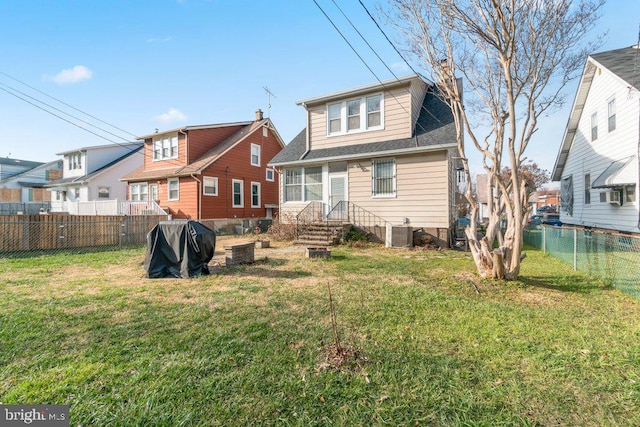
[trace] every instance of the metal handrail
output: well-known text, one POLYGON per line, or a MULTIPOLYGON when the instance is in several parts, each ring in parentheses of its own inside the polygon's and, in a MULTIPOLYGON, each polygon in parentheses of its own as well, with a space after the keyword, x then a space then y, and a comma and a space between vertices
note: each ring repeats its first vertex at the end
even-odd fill
POLYGON ((320 222, 323 220, 323 216, 324 204, 319 201, 312 201, 307 204, 296 216, 295 240, 297 240, 299 236, 299 230, 300 226, 315 222, 320 222))

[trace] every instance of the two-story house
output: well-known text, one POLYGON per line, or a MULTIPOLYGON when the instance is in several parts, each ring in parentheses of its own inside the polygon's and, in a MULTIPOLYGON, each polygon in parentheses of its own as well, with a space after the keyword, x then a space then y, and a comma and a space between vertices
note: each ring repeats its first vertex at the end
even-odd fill
POLYGON ((457 150, 455 127, 450 108, 439 97, 434 84, 419 75, 413 75, 298 101, 306 109, 306 127, 270 163, 281 173, 282 181, 280 189, 280 216, 285 221, 294 221, 308 209, 319 209, 323 218, 335 219, 341 218, 363 228, 369 225, 407 225, 416 229, 421 228, 439 240, 441 244, 448 242, 450 228, 455 219, 455 161, 457 150))
MULTIPOLYGON (((50 182, 44 186, 51 190, 51 211, 78 214, 85 213, 78 209, 79 203, 88 202, 114 200, 126 200, 127 192, 127 185, 121 182, 120 178, 140 166, 143 162, 142 149, 142 144, 138 142, 83 147, 56 154, 63 156, 63 165, 62 178, 50 182)), ((115 209, 110 214, 121 214, 115 209)))
POLYGON ((562 223, 588 227, 638 233, 640 217, 637 189, 639 183, 638 152, 640 144, 640 52, 637 45, 591 55, 587 58, 552 175, 553 181, 561 181, 561 198, 560 219, 562 223))
POLYGON ((201 219, 271 218, 278 205, 278 175, 266 164, 285 146, 270 118, 263 118, 262 110, 257 110, 255 121, 189 126, 139 137, 144 141, 144 165, 121 179, 128 183, 130 200, 154 200, 174 218, 201 219))

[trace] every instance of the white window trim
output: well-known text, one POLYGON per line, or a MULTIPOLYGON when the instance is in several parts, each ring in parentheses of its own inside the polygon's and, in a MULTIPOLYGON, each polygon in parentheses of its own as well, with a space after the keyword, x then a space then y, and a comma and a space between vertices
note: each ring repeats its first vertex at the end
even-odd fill
POLYGON ((598 131, 599 131, 598 120, 598 115, 597 111, 595 111, 591 113, 590 118, 590 129, 589 127, 590 133, 589 132, 590 137, 590 141, 592 141, 592 142, 597 140, 599 136, 598 131), (595 138, 593 134, 595 128, 595 138), (595 125, 594 123, 595 120, 595 125))
POLYGON ((275 180, 275 170, 272 168, 266 168, 265 171, 265 180, 270 182, 274 182, 275 180), (269 171, 271 174, 271 178, 269 178, 269 171))
POLYGON ((611 97, 607 100, 607 129, 608 133, 615 131, 617 128, 617 104, 615 96, 611 97), (610 123, 612 116, 614 119, 614 123, 613 130, 612 128, 611 130, 610 123), (613 102, 613 114, 611 114, 611 109, 610 107, 613 102))
POLYGON ((171 135, 155 138, 152 141, 152 161, 154 162, 170 160, 179 159, 179 138, 178 134, 174 134, 176 135, 171 135), (163 140, 167 140, 168 146, 168 156, 164 156, 163 140), (175 145, 175 155, 172 155, 172 149, 174 145, 175 145), (156 156, 156 149, 159 148, 159 154, 160 155, 156 156), (175 144, 173 143, 175 137, 175 144))
POLYGON ((253 182, 252 180, 251 185, 251 207, 254 208, 260 208, 261 206, 261 183, 259 182, 253 182), (254 186, 256 186, 258 190, 258 203, 254 205, 253 196, 253 192, 254 186))
MULTIPOLYGON (((284 204, 291 203, 291 204, 300 203, 306 203, 312 201, 322 201, 320 200, 307 200, 306 197, 306 171, 308 168, 323 167, 319 165, 309 166, 304 167, 292 168, 290 169, 300 169, 301 173, 301 192, 301 200, 286 200, 286 170, 282 172, 283 177, 281 181, 283 196, 284 204)), ((322 168, 322 173, 323 179, 321 183, 322 187, 322 193, 323 195, 327 184, 325 181, 325 175, 326 173, 325 168, 322 168)))
POLYGON ((210 196, 218 196, 218 178, 216 177, 204 176, 203 179, 202 187, 203 195, 210 196), (205 180, 209 180, 207 179, 213 180, 213 186, 215 190, 213 193, 207 193, 204 189, 208 186, 206 185, 205 184, 205 180))
POLYGON ((129 197, 130 201, 146 201, 149 199, 149 184, 146 182, 137 182, 139 183, 130 184, 130 192, 129 197), (148 195, 147 196, 147 200, 143 200, 141 199, 141 195, 143 194, 140 190, 143 187, 145 187, 147 191, 144 194, 148 195), (137 197, 138 198, 135 200, 133 199, 134 193, 137 197), (133 190, 136 189, 136 191, 133 190))
POLYGON ((379 158, 372 160, 371 169, 371 179, 372 177, 371 190, 372 198, 378 199, 387 198, 397 198, 397 160, 394 158, 379 158), (390 161, 391 159, 393 162, 393 193, 378 194, 374 194, 375 188, 374 189, 375 182, 374 184, 375 179, 376 163, 379 162, 390 161))
POLYGON ((261 164, 261 146, 253 143, 251 143, 250 162, 252 166, 258 166, 258 168, 261 164), (254 149, 258 150, 257 151, 257 155, 258 159, 257 163, 254 163, 253 160, 254 153, 254 149))
POLYGON ((244 180, 232 179, 232 207, 235 208, 244 208, 244 180), (235 183, 239 183, 240 185, 240 203, 239 205, 235 204, 235 183))
POLYGON ((358 98, 352 98, 339 102, 330 102, 325 105, 326 125, 326 133, 327 137, 341 136, 385 129, 384 128, 384 93, 382 92, 364 95, 358 98), (380 125, 368 127, 367 98, 375 97, 376 96, 380 96, 380 125), (348 124, 348 110, 347 106, 349 102, 355 101, 356 100, 360 100, 360 127, 357 129, 347 130, 348 124), (341 115, 340 116, 341 127, 340 131, 330 132, 329 106, 340 104, 341 115))
POLYGON ((171 178, 167 180, 167 200, 170 201, 176 201, 180 200, 180 189, 179 178, 171 178), (177 197, 172 198, 171 195, 171 183, 176 181, 177 185, 177 197))

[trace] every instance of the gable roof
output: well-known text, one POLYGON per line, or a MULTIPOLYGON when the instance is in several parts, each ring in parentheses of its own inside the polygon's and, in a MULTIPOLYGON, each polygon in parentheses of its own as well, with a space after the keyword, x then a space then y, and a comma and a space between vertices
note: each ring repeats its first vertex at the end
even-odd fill
POLYGON ((112 143, 101 145, 89 146, 81 147, 56 153, 56 155, 62 155, 73 154, 82 151, 86 152, 87 151, 91 151, 95 150, 120 147, 121 148, 128 148, 134 151, 138 149, 141 143, 133 141, 135 142, 112 143))
POLYGON ((640 91, 640 49, 636 46, 623 48, 589 55, 586 62, 562 141, 556 160, 552 174, 552 180, 557 182, 561 179, 564 167, 566 163, 590 89, 594 76, 599 66, 608 70, 620 79, 623 84, 640 91))
MULTIPOLYGON (((188 176, 201 173, 205 169, 258 129, 266 127, 274 133, 279 144, 284 148, 284 143, 269 118, 265 119, 249 122, 242 122, 243 127, 233 134, 212 148, 193 162, 187 165, 183 165, 168 169, 154 170, 145 170, 144 165, 125 176, 120 179, 122 181, 136 181, 169 177, 188 176)), ((181 128, 186 130, 205 129, 215 127, 232 126, 236 126, 240 123, 228 123, 230 124, 218 125, 192 126, 181 128)))
POLYGON ((24 160, 16 159, 5 157, 0 157, 0 165, 28 167, 31 168, 36 167, 44 163, 39 162, 24 160))
POLYGON ((77 177, 63 178, 46 183, 43 187, 54 187, 62 185, 73 184, 83 184, 87 182, 97 175, 105 171, 119 163, 129 157, 135 155, 141 155, 140 151, 142 150, 143 146, 141 143, 137 143, 137 148, 131 150, 131 151, 108 163, 91 173, 81 176, 77 177))
POLYGON ((457 147, 455 126, 450 108, 440 97, 436 90, 430 89, 425 96, 419 116, 415 124, 412 137, 378 142, 354 144, 328 148, 306 151, 306 130, 301 131, 287 146, 270 161, 268 165, 280 166, 324 161, 365 158, 406 153, 430 151, 457 147))

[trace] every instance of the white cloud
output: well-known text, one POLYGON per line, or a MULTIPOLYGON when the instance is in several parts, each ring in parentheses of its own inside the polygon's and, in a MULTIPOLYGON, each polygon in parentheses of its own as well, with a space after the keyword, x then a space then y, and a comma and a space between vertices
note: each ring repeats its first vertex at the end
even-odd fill
POLYGON ((54 76, 44 76, 44 79, 52 81, 60 85, 67 84, 76 83, 85 80, 91 79, 93 75, 92 71, 86 67, 81 65, 77 65, 72 68, 68 69, 64 69, 60 72, 54 76))
POLYGON ((184 120, 188 117, 187 116, 179 110, 174 108, 170 108, 168 112, 155 117, 156 120, 165 123, 176 121, 184 120))

